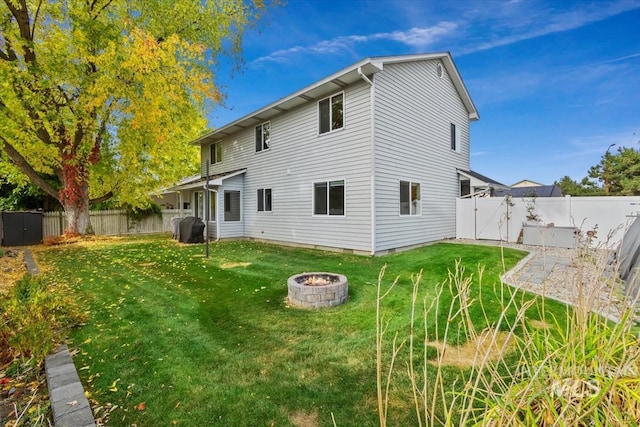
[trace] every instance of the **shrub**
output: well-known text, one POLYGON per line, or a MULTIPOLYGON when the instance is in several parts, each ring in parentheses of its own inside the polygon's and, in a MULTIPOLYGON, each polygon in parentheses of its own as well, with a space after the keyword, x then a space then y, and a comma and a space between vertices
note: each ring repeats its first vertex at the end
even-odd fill
POLYGON ((0 324, 0 340, 4 341, 1 345, 10 347, 22 357, 34 357, 38 363, 44 360, 44 357, 52 351, 66 329, 83 320, 84 316, 70 296, 66 289, 61 289, 50 285, 44 276, 37 276, 25 275, 0 302, 0 311, 2 311, 2 320, 0 324))

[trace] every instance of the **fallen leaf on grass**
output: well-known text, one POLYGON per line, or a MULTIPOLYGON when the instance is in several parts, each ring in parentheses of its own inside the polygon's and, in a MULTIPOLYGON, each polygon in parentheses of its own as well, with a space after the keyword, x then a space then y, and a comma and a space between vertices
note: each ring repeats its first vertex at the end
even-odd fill
POLYGON ((133 408, 140 411, 144 411, 146 409, 146 405, 145 402, 142 402, 140 403, 133 408))

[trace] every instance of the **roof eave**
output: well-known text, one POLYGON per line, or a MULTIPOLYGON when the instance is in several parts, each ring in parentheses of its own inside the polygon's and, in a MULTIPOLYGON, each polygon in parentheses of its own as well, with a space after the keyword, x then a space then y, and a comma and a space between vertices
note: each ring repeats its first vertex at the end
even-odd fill
POLYGON ((358 72, 359 69, 366 75, 372 75, 382 70, 382 63, 375 58, 367 58, 337 72, 302 89, 229 123, 218 129, 211 131, 191 142, 192 145, 199 145, 214 142, 239 131, 267 121, 278 114, 289 111, 307 102, 322 98, 325 94, 339 90, 360 79, 358 72))
POLYGON ((211 131, 192 141, 190 145, 201 145, 205 143, 217 142, 227 136, 267 121, 278 114, 289 111, 307 102, 320 99, 328 94, 339 90, 355 82, 360 80, 360 71, 366 75, 372 75, 383 70, 384 64, 391 64, 412 61, 441 59, 468 113, 469 120, 474 121, 479 120, 479 114, 472 100, 449 52, 436 53, 385 57, 373 57, 364 59, 306 87, 242 117, 219 128, 211 131))

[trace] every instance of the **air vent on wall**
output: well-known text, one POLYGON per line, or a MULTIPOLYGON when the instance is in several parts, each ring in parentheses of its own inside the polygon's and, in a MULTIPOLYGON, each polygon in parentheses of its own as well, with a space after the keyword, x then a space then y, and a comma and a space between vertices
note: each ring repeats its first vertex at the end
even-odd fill
POLYGON ((444 74, 443 69, 443 67, 441 63, 438 63, 436 66, 436 73, 439 78, 442 78, 444 74))

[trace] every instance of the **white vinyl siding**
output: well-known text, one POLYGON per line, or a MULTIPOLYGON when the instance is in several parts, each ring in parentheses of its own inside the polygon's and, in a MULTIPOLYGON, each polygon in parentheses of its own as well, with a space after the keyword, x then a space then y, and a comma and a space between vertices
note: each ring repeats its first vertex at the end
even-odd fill
MULTIPOLYGON (((270 134, 272 149, 255 154, 255 126, 226 136, 222 142, 224 163, 211 168, 211 175, 246 168, 248 172, 241 178, 225 180, 221 192, 234 182, 242 182, 242 209, 240 223, 223 223, 220 228, 221 238, 239 236, 323 247, 345 248, 369 253, 371 246, 371 135, 370 86, 362 81, 344 88, 344 123, 349 125, 340 131, 318 136, 318 100, 312 100, 290 111, 270 118, 270 134), (313 183, 334 179, 345 180, 347 187, 344 210, 346 215, 313 215, 313 183), (256 195, 259 188, 266 188, 265 182, 272 191, 274 210, 268 214, 257 211, 256 195), (232 233, 228 227, 238 225, 232 233), (277 150, 272 144, 277 140, 277 150)), ((318 97, 320 99, 337 93, 332 92, 318 97)), ((218 209, 222 210, 222 200, 218 209)), ((208 148, 204 154, 208 157, 208 148)))
POLYGON ((385 64, 384 71, 375 75, 375 147, 376 251, 380 251, 425 243, 455 236, 455 201, 459 193, 459 181, 456 168, 469 170, 469 115, 446 72, 441 79, 437 75, 436 66, 439 61, 422 61, 399 64, 385 64), (415 182, 419 182, 422 190, 421 215, 409 215, 398 218, 399 180, 406 180, 408 173, 415 182), (451 123, 456 124, 457 140, 457 151, 451 151, 451 123))
MULTIPOLYGON (((245 168, 246 174, 224 180, 218 194, 219 238, 243 237, 322 247, 344 248, 362 252, 381 251, 421 244, 455 236, 455 200, 461 190, 456 169, 469 170, 469 114, 445 69, 441 79, 436 72, 437 59, 385 64, 382 70, 369 76, 374 88, 363 80, 346 86, 335 83, 335 87, 313 93, 313 99, 296 101, 296 107, 268 117, 270 141, 277 141, 277 149, 263 150, 256 154, 256 124, 267 123, 260 120, 245 128, 224 135, 220 143, 224 162, 211 166, 211 176, 245 168), (344 215, 314 214, 314 182, 345 181, 344 215), (413 215, 400 214, 400 181, 419 184, 420 202, 413 215), (322 124, 320 103, 330 99, 342 93, 342 128, 330 120, 322 124), (223 192, 228 190, 240 191, 240 221, 223 222, 223 192), (267 215, 258 210, 258 190, 267 188, 271 189, 275 209, 267 215), (451 124, 455 124, 455 150, 451 149, 451 124), (375 205, 373 214, 370 208, 373 200, 375 205)), ((208 144, 202 144, 202 175, 206 161, 212 155, 208 144)), ((334 113, 323 107, 329 116, 334 113)))

